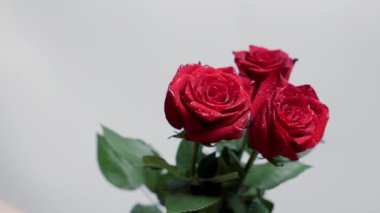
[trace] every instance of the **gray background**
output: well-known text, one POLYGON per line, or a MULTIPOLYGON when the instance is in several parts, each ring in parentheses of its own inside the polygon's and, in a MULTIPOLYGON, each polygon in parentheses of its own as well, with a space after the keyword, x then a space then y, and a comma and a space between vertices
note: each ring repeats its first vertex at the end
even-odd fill
POLYGON ((330 108, 331 118, 324 138, 326 143, 319 146, 304 161, 315 166, 296 179, 280 186, 267 194, 276 203, 275 212, 311 213, 328 212, 376 212, 380 211, 379 192, 380 168, 378 158, 379 141, 377 136, 380 116, 379 92, 380 4, 379 0, 310 0, 242 0, 238 1, 216 0, 159 1, 97 0, 86 1, 70 0, 0 0, 0 200, 5 200, 31 213, 50 212, 128 212, 135 202, 150 203, 141 191, 131 192, 118 190, 107 183, 100 173, 96 161, 95 132, 100 130, 100 122, 128 136, 139 137, 150 143, 173 163, 178 142, 166 139, 175 130, 166 122, 163 111, 163 103, 167 86, 179 65, 185 63, 202 62, 216 67, 233 65, 232 50, 245 49, 249 44, 253 44, 282 49, 301 60, 296 64, 291 80, 295 84, 311 83, 317 91, 320 97, 330 108))

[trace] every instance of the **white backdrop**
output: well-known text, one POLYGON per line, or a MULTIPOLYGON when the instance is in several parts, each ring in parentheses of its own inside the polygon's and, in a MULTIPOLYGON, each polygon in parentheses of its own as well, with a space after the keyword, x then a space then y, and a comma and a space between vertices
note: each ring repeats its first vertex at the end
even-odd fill
POLYGON ((286 50, 291 56, 301 59, 296 64, 291 80, 295 84, 309 83, 313 85, 320 97, 330 108, 331 117, 325 136, 326 143, 319 146, 304 161, 315 166, 296 179, 281 186, 268 193, 269 198, 275 202, 275 212, 309 213, 332 212, 379 212, 380 168, 378 155, 380 146, 378 137, 380 113, 379 91, 380 5, 379 0, 276 0, 241 0, 237 1, 217 0, 142 0, 138 1, 124 0, 0 0, 0 199, 9 202, 30 213, 128 212, 135 202, 150 203, 140 191, 130 192, 118 190, 107 183, 99 171, 96 160, 95 131, 99 131, 102 123, 128 136, 142 138, 157 148, 172 163, 178 142, 166 138, 174 132, 164 118, 163 103, 167 86, 179 65, 185 63, 202 62, 216 67, 233 65, 232 50, 245 49, 249 43, 286 50))

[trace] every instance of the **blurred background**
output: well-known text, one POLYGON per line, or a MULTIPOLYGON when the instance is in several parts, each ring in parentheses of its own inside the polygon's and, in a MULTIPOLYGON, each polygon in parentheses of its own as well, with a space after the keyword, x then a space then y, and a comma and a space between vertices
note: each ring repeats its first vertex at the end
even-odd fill
POLYGON ((290 79, 295 84, 312 84, 321 100, 329 106, 331 118, 324 137, 325 143, 318 146, 304 161, 314 167, 295 179, 269 192, 267 197, 275 202, 275 212, 309 213, 330 212, 379 212, 380 178, 378 129, 380 117, 379 90, 380 0, 321 0, 317 1, 293 0, 237 0, 172 0, 149 1, 113 0, 0 0, 0 199, 30 213, 128 212, 136 202, 150 203, 141 191, 129 192, 114 188, 103 177, 97 165, 95 133, 100 130, 100 122, 127 136, 141 138, 150 143, 170 162, 174 162, 177 140, 167 138, 175 131, 165 120, 163 105, 167 86, 180 64, 199 62, 217 67, 233 65, 232 51, 246 49, 250 43, 271 48, 280 48, 299 60, 290 79))

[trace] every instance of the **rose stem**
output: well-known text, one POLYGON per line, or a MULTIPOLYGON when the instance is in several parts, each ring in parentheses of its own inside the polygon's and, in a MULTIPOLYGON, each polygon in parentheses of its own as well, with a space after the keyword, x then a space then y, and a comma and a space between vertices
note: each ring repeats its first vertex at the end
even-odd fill
POLYGON ((191 175, 192 178, 195 178, 195 174, 197 159, 198 157, 199 143, 194 143, 193 147, 192 160, 191 175))
POLYGON ((248 161, 244 169, 244 173, 242 178, 242 182, 250 169, 254 162, 257 157, 258 153, 255 149, 252 149, 252 151, 248 161))
POLYGON ((238 154, 239 159, 241 159, 242 156, 244 152, 245 148, 245 147, 247 144, 247 140, 246 136, 247 137, 246 133, 243 133, 243 135, 241 139, 242 141, 243 139, 243 142, 238 154))
POLYGON ((241 185, 243 184, 244 180, 247 175, 247 174, 254 162, 257 157, 258 153, 255 149, 254 150, 253 148, 248 161, 244 168, 244 172, 239 182, 239 184, 237 188, 237 190, 239 190, 241 185))

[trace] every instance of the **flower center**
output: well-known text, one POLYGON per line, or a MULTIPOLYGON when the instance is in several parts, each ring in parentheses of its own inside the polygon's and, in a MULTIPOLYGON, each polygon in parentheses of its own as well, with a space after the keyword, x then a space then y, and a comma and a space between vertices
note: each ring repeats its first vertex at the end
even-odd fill
POLYGON ((210 85, 207 87, 206 94, 209 101, 219 103, 223 103, 227 101, 228 101, 229 96, 228 95, 228 89, 225 84, 217 83, 210 85))
POLYGON ((282 118, 288 122, 286 123, 299 123, 299 124, 303 123, 307 123, 310 119, 310 115, 312 112, 308 104, 298 103, 289 102, 287 103, 283 103, 280 107, 280 113, 282 118))

